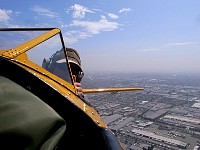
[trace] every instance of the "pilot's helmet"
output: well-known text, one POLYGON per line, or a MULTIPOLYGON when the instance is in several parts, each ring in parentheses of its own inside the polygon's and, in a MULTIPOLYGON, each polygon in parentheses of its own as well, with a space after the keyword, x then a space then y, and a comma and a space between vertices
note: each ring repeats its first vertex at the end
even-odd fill
POLYGON ((72 75, 76 75, 76 82, 80 82, 82 78, 84 75, 83 71, 81 67, 81 60, 79 54, 75 49, 71 48, 66 48, 67 53, 68 61, 70 65, 72 73, 72 75))
MULTIPOLYGON (((76 80, 80 82, 80 81, 82 78, 84 74, 82 69, 81 66, 81 60, 79 54, 75 49, 71 48, 66 48, 67 53, 68 61, 70 65, 71 69, 73 75, 77 75, 77 79, 76 80)), ((43 62, 42 66, 46 69, 50 71, 56 66, 61 66, 66 63, 66 59, 65 57, 64 50, 62 49, 59 51, 58 51, 54 54, 52 56, 49 60, 49 62, 47 63, 48 60, 46 59, 43 60, 43 62)))
POLYGON ((66 48, 68 60, 72 69, 77 69, 79 71, 83 72, 82 68, 81 67, 81 60, 79 54, 75 49, 71 48, 66 48))

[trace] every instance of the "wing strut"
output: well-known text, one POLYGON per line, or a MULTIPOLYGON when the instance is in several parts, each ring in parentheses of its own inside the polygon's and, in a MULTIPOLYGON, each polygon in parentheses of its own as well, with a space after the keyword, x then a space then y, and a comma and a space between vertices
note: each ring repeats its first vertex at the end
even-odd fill
POLYGON ((83 89, 83 93, 86 94, 90 93, 94 93, 109 92, 114 92, 127 91, 131 91, 144 90, 144 88, 101 88, 97 89, 83 89))

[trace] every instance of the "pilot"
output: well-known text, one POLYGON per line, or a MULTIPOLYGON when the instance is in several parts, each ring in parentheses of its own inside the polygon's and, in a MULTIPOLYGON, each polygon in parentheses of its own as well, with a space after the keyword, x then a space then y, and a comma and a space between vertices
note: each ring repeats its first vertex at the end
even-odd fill
MULTIPOLYGON (((69 82, 70 82, 71 79, 69 74, 68 73, 66 64, 66 60, 65 55, 63 49, 59 50, 61 51, 57 51, 55 54, 54 53, 50 59, 44 59, 43 62, 42 67, 55 74, 65 80, 69 82)), ((76 90, 76 91, 78 95, 83 97, 81 82, 82 78, 84 75, 84 73, 81 67, 81 60, 79 54, 75 49, 71 48, 66 48, 68 60, 71 69, 72 75, 72 76, 76 90)))
POLYGON ((81 60, 79 54, 75 49, 71 48, 66 48, 67 54, 68 59, 72 74, 72 75, 74 82, 78 95, 83 96, 81 83, 80 83, 84 75, 84 73, 81 67, 81 60))

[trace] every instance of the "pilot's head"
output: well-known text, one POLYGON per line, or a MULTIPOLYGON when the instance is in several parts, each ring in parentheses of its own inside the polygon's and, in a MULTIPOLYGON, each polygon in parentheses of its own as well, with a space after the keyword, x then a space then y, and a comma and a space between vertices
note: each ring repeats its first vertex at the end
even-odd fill
POLYGON ((68 60, 71 68, 72 74, 73 75, 77 76, 76 77, 76 82, 80 82, 84 74, 82 69, 81 66, 81 60, 79 54, 75 49, 71 48, 66 48, 68 60))
MULTIPOLYGON (((65 55, 63 49, 59 50, 61 51, 57 51, 55 54, 54 53, 50 59, 44 59, 43 62, 42 66, 46 69, 62 78, 66 80, 66 72, 69 72, 67 71, 66 60, 65 55)), ((76 82, 80 82, 84 74, 81 67, 81 62, 80 57, 78 53, 75 49, 71 48, 66 48, 68 60, 70 67, 71 67, 72 75, 76 77, 75 78, 76 82)))

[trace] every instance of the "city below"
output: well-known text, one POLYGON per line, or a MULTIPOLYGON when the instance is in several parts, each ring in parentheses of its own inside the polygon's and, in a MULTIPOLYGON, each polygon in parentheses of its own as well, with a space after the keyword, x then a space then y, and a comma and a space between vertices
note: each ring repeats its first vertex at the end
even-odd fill
POLYGON ((103 93, 89 94, 85 95, 88 102, 92 104, 102 117, 106 123, 115 134, 121 143, 125 148, 125 150, 200 150, 200 77, 196 76, 173 75, 165 74, 157 75, 159 74, 89 74, 84 76, 82 83, 83 87, 88 88, 126 87, 141 87, 145 89, 141 91, 132 91, 109 93, 103 93))

